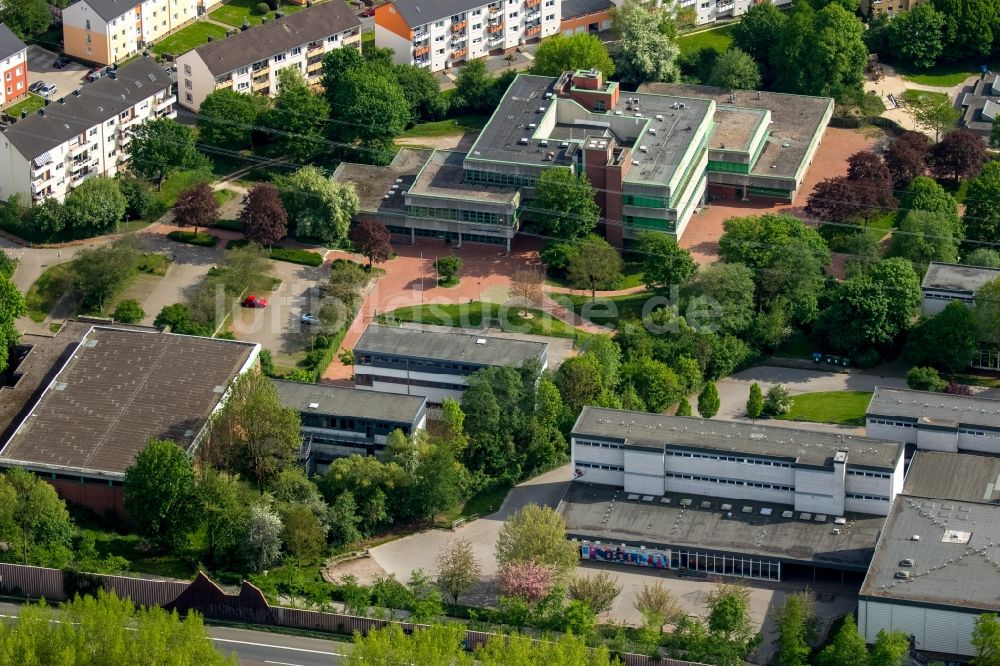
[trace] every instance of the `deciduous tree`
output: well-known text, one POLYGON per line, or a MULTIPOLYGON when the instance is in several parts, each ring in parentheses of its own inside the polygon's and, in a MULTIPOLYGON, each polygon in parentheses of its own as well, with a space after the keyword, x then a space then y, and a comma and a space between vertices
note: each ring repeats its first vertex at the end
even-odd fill
POLYGON ((253 133, 267 108, 267 97, 239 93, 227 87, 212 91, 199 105, 197 125, 199 132, 199 139, 202 143, 229 150, 240 150, 251 146, 253 133))
POLYGON ((947 95, 934 93, 920 95, 909 101, 907 108, 918 127, 934 132, 936 142, 940 141, 942 133, 953 127, 961 115, 959 111, 955 109, 947 95))
POLYGON ((926 135, 918 132, 905 131, 893 141, 884 157, 886 165, 892 175, 894 187, 898 188, 908 186, 913 179, 924 174, 927 168, 926 161, 930 148, 926 135))
POLYGON ((708 626, 716 660, 712 662, 727 666, 739 664, 761 642, 761 635, 755 631, 749 617, 749 607, 750 589, 744 585, 720 583, 715 590, 706 596, 708 608, 708 626))
MULTIPOLYGON (((330 114, 330 107, 322 95, 310 89, 301 71, 295 67, 286 67, 278 71, 277 93, 270 108, 260 116, 260 124, 271 133, 271 141, 276 152, 303 162, 323 152, 328 121, 330 114)), ((361 118, 360 116, 344 115, 348 118, 361 118)))
POLYGON ((243 198, 239 218, 247 239, 263 246, 269 247, 283 238, 287 235, 287 214, 281 202, 277 188, 273 184, 264 182, 253 186, 243 198))
POLYGON ((130 239, 123 239, 108 245, 85 249, 78 252, 72 263, 75 287, 81 293, 84 306, 98 310, 103 310, 105 303, 122 288, 130 277, 135 274, 138 255, 134 242, 130 239))
POLYGON ((369 272, 375 263, 384 263, 391 255, 390 233, 386 227, 372 220, 364 219, 350 230, 350 238, 360 253, 368 259, 369 272))
POLYGON ((597 573, 574 577, 567 586, 567 594, 570 599, 583 602, 596 614, 608 613, 613 606, 615 600, 621 593, 623 586, 605 570, 597 573))
POLYGON ((932 172, 940 178, 950 176, 954 180, 974 178, 980 174, 986 159, 986 148, 985 143, 979 135, 967 129, 960 129, 948 133, 932 150, 930 164, 932 172))
POLYGON ((15 2, 9 2, 0 7, 0 22, 8 27, 21 39, 28 40, 45 32, 52 22, 52 14, 48 3, 43 0, 19 0, 15 2))
POLYGON ((298 237, 313 238, 328 244, 334 245, 347 238, 349 226, 352 218, 358 211, 360 203, 353 183, 335 182, 315 166, 306 166, 286 176, 275 179, 290 225, 298 237))
POLYGON ((755 90, 761 86, 761 75, 759 66, 751 56, 738 48, 732 48, 719 56, 714 65, 707 84, 733 90, 755 90))
POLYGON ((971 643, 976 650, 975 666, 997 666, 1000 662, 1000 624, 997 620, 996 614, 984 613, 977 618, 973 631, 971 643))
POLYGON ((695 273, 696 265, 689 251, 680 247, 672 237, 658 232, 643 232, 638 235, 636 242, 636 249, 643 257, 643 275, 647 288, 663 292, 668 291, 673 287, 680 288, 695 273))
POLYGON ((659 580, 652 584, 644 584, 635 597, 633 603, 636 610, 640 612, 646 624, 662 632, 662 626, 666 623, 674 623, 684 616, 685 614, 679 603, 670 591, 659 580))
POLYGON ((123 489, 125 508, 130 520, 139 532, 151 541, 162 547, 176 548, 180 547, 195 524, 196 512, 196 477, 191 461, 186 452, 174 441, 151 438, 144 449, 136 457, 135 462, 126 469, 123 489))
POLYGON ((193 129, 170 118, 158 118, 141 123, 134 131, 128 149, 130 160, 129 164, 132 172, 149 180, 155 180, 159 189, 163 179, 170 171, 180 169, 193 170, 207 167, 209 161, 197 151, 193 129))
POLYGON ((805 603, 802 594, 793 594, 788 596, 783 606, 779 611, 776 618, 776 622, 778 633, 776 662, 781 666, 806 666, 811 649, 809 643, 810 626, 814 618, 810 617, 810 604, 805 603))
POLYGON ((738 335, 746 331, 752 323, 755 311, 755 286, 753 272, 743 264, 718 262, 700 268, 693 276, 685 289, 686 295, 693 299, 689 303, 688 308, 701 304, 707 306, 712 317, 707 323, 713 331, 738 335))
POLYGON ((943 31, 945 16, 934 8, 934 4, 928 3, 896 15, 887 27, 889 45, 895 58, 902 63, 907 63, 918 69, 926 69, 932 67, 942 55, 944 46, 943 41, 943 31))
POLYGON ((965 199, 966 208, 964 218, 968 238, 974 240, 996 242, 1000 237, 1000 162, 994 161, 986 164, 977 178, 970 181, 965 199))
POLYGON ((203 182, 186 189, 179 194, 173 210, 175 224, 182 227, 193 225, 196 235, 199 227, 209 227, 219 220, 219 205, 215 197, 214 192, 209 184, 203 182))
POLYGON ((535 504, 528 504, 507 518, 502 525, 497 538, 495 554, 498 565, 502 566, 512 562, 532 562, 553 568, 559 577, 565 576, 576 564, 579 558, 576 546, 566 539, 565 524, 561 516, 549 507, 542 507, 535 504))
POLYGON ((1000 346, 1000 277, 984 284, 977 290, 975 301, 976 305, 975 312, 979 330, 979 339, 983 342, 996 347, 1000 346))
POLYGON ((542 41, 534 55, 531 71, 534 75, 559 77, 564 71, 571 71, 597 69, 602 72, 605 80, 609 80, 615 71, 614 64, 601 40, 595 35, 587 33, 578 33, 571 36, 557 34, 542 41))
POLYGON ((620 39, 616 62, 618 79, 631 89, 647 82, 679 80, 679 70, 676 61, 680 51, 674 39, 676 28, 665 7, 649 7, 635 0, 631 0, 618 8, 614 17, 614 27, 620 39))
POLYGON ((971 308, 958 301, 952 301, 939 313, 931 317, 922 318, 910 331, 907 338, 906 358, 915 365, 930 365, 950 373, 956 373, 968 366, 979 347, 979 340, 976 316, 971 308))
POLYGON ((794 241, 803 241, 807 250, 818 259, 821 266, 828 265, 830 256, 826 243, 816 230, 805 225, 802 220, 793 216, 777 214, 766 214, 761 216, 731 217, 723 223, 724 232, 720 240, 720 250, 724 261, 732 263, 740 262, 755 270, 772 265, 787 249, 794 241))
POLYGON ((482 574, 481 566, 473 551, 471 544, 463 538, 458 538, 449 543, 438 555, 436 583, 443 593, 450 597, 454 605, 457 605, 459 597, 472 589, 480 581, 482 574))
POLYGON ((446 255, 436 259, 436 265, 439 276, 439 282, 442 284, 453 284, 458 282, 457 276, 461 268, 463 263, 460 257, 453 255, 446 255))
POLYGON ((510 294, 512 298, 516 299, 521 307, 520 311, 522 316, 526 316, 528 307, 535 307, 542 301, 544 277, 542 269, 536 266, 526 266, 515 270, 511 280, 510 294))
POLYGON ((585 173, 574 174, 569 169, 544 169, 536 184, 535 199, 530 208, 531 215, 543 234, 561 239, 574 239, 584 237, 595 229, 600 216, 600 210, 594 198, 594 191, 585 173))
POLYGON ((537 602, 549 594, 555 582, 555 574, 552 568, 532 561, 511 561, 501 566, 497 573, 495 580, 499 593, 504 596, 520 598, 530 603, 537 602))
POLYGON ((849 613, 845 618, 833 641, 820 652, 817 659, 819 666, 866 666, 869 657, 864 637, 859 633, 853 613, 849 613))
POLYGON ((9 361, 9 351, 20 340, 20 333, 15 324, 16 320, 26 314, 27 310, 24 296, 18 289, 10 277, 0 275, 0 373, 6 369, 9 361))
POLYGON ((127 203, 115 179, 104 177, 95 177, 87 180, 70 190, 64 201, 65 213, 70 227, 78 234, 84 236, 92 236, 114 231, 124 216, 127 208, 127 203))
POLYGON ((262 571, 275 565, 280 561, 281 553, 281 537, 283 526, 280 517, 265 498, 260 498, 250 506, 243 539, 242 548, 243 563, 247 571, 254 572, 262 571))
POLYGON ((901 631, 886 632, 885 630, 880 630, 872 649, 867 666, 901 666, 904 658, 909 654, 910 642, 908 636, 901 631))
POLYGON ((777 6, 771 3, 753 4, 743 16, 741 20, 734 25, 732 33, 735 46, 751 56, 755 62, 762 66, 769 65, 771 53, 775 46, 782 31, 786 16, 777 6))
POLYGON ((583 239, 577 244, 576 251, 570 258, 567 273, 572 283, 579 288, 588 288, 591 292, 592 300, 596 300, 596 290, 610 288, 621 278, 622 259, 618 251, 598 236, 592 235, 583 239))
MULTIPOLYGON (((337 135, 346 143, 355 145, 360 161, 377 164, 388 164, 395 152, 392 148, 393 140, 403 132, 410 120, 409 101, 390 70, 368 66, 349 69, 340 76, 335 88, 326 87, 328 97, 332 94, 331 107, 337 110, 337 116, 352 120, 335 124, 337 135)), ((330 71, 325 63, 325 76, 330 71)))
POLYGON ((493 80, 484 63, 481 59, 467 61, 459 70, 455 78, 455 91, 452 104, 467 111, 473 112, 484 110, 493 80))

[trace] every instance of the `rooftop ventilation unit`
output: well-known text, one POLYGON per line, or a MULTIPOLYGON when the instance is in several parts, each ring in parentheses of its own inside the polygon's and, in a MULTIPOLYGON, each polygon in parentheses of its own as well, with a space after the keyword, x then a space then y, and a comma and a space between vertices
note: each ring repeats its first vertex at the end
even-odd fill
POLYGON ((623 115, 621 110, 616 110, 614 113, 614 115, 619 116, 623 115))
POLYGON ((898 571, 894 574, 896 579, 905 580, 909 580, 911 577, 910 572, 906 571, 898 571))
POLYGON ((656 135, 656 130, 655 128, 651 128, 648 130, 650 135, 656 135))
POLYGON ((569 142, 567 141, 562 141, 559 146, 559 147, 564 149, 569 147, 569 142))
POLYGON ((664 120, 662 114, 656 114, 655 116, 655 120, 660 121, 664 120))
POLYGON ((639 166, 640 163, 639 160, 632 160, 632 162, 631 162, 633 166, 639 166))
POLYGON ((906 558, 899 561, 899 567, 907 567, 912 568, 916 564, 912 558, 906 558))
POLYGON ((548 147, 549 143, 547 142, 549 141, 544 139, 539 141, 539 145, 542 147, 548 147))
POLYGON ((487 339, 485 338, 477 338, 476 343, 478 345, 486 345, 487 343, 487 339))
POLYGON ((544 113, 546 109, 546 107, 542 106, 538 108, 536 112, 539 113, 544 113))
POLYGON ((319 405, 318 403, 312 402, 308 404, 308 408, 311 409, 318 409, 319 405))

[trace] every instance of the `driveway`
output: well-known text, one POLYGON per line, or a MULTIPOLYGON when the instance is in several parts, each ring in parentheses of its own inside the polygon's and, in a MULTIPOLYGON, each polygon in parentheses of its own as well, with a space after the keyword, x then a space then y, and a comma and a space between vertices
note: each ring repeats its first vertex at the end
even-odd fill
POLYGON ((151 326, 153 321, 162 308, 172 304, 186 302, 211 268, 219 263, 223 255, 222 243, 213 249, 174 242, 161 235, 142 234, 139 236, 144 249, 149 252, 159 252, 172 256, 173 260, 167 271, 141 303, 146 316, 142 323, 151 326))
POLYGON ((37 45, 30 45, 27 52, 29 67, 29 84, 42 80, 56 85, 58 90, 49 97, 53 101, 70 94, 84 84, 84 77, 90 69, 76 62, 72 61, 61 69, 56 69, 52 66, 58 54, 37 45))

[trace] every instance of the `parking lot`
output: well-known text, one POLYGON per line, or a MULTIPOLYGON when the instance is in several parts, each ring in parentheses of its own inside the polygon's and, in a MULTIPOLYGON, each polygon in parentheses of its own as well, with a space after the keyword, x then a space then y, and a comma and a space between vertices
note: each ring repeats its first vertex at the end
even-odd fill
POLYGON ((84 76, 90 71, 88 67, 72 61, 60 69, 53 68, 53 64, 59 54, 36 45, 29 45, 28 53, 29 84, 38 81, 44 81, 55 84, 57 88, 56 92, 51 95, 50 99, 54 100, 69 94, 84 84, 84 76))

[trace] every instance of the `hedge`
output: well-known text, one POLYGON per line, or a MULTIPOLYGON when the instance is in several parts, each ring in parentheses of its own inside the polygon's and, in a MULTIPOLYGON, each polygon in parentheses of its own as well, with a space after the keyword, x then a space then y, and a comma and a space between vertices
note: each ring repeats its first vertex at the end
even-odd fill
MULTIPOLYGON (((320 266, 323 262, 324 256, 318 253, 306 250, 295 248, 272 247, 270 253, 270 257, 277 261, 282 261, 290 263, 315 267, 320 266)), ((245 240, 229 240, 226 245, 227 250, 246 246, 249 242, 245 240)))
POLYGON ((243 226, 238 220, 232 219, 221 219, 212 225, 213 228, 217 228, 239 232, 243 232, 243 226))
POLYGON ((174 241, 198 246, 209 247, 214 247, 218 242, 218 238, 212 235, 203 233, 198 233, 186 231, 171 231, 166 235, 169 239, 174 241))

